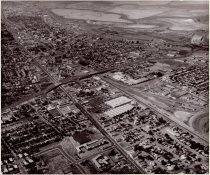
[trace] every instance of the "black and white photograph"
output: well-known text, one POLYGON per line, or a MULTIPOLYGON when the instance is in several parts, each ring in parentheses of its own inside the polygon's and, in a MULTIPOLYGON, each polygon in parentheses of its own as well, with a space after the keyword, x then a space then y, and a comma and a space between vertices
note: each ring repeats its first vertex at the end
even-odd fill
POLYGON ((1 4, 1 174, 148 174, 209 174, 209 0, 146 0, 132 1, 128 0, 120 1, 104 0, 68 1, 62 0, 58 1, 48 0, 11 1, 3 0, 1 4))

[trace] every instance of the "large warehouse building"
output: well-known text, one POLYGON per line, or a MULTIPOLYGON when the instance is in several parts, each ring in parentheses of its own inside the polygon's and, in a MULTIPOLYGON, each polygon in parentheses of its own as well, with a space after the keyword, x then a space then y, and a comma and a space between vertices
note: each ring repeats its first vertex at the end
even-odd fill
POLYGON ((106 102, 104 103, 112 107, 113 108, 115 108, 124 104, 130 103, 132 100, 124 96, 123 96, 116 98, 106 102))
POLYGON ((105 114, 111 118, 118 115, 122 114, 131 110, 135 107, 130 104, 126 104, 121 106, 120 106, 105 112, 104 114, 105 114))

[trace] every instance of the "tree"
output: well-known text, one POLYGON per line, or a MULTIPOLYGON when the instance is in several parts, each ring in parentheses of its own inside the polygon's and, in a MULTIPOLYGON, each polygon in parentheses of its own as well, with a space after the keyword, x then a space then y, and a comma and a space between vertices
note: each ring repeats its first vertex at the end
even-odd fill
POLYGON ((89 61, 85 59, 80 59, 79 62, 79 64, 83 65, 81 66, 86 66, 90 64, 90 61, 89 61))
POLYGON ((144 148, 142 146, 136 145, 134 147, 134 151, 144 151, 144 148))
POLYGON ((165 166, 166 164, 167 163, 163 160, 162 159, 161 164, 165 166))
POLYGON ((186 50, 180 50, 179 53, 181 55, 187 55, 188 53, 188 51, 186 50))
POLYGON ((153 135, 155 134, 150 130, 149 129, 148 134, 153 135))
POLYGON ((116 150, 113 149, 109 154, 111 156, 115 156, 117 154, 116 150))

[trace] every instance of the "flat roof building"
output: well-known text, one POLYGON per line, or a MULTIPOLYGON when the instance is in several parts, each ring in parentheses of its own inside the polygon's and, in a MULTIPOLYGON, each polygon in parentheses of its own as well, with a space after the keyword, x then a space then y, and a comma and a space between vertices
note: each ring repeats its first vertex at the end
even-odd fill
POLYGON ((106 102, 104 103, 112 107, 113 108, 120 106, 127 103, 131 102, 132 100, 124 96, 123 96, 116 98, 106 102))
POLYGON ((109 161, 108 163, 109 159, 108 157, 101 154, 98 155, 92 159, 92 161, 99 170, 102 166, 104 166, 105 164, 105 166, 109 165, 109 161))
POLYGON ((125 105, 117 107, 108 111, 107 111, 103 113, 112 118, 113 117, 124 113, 133 109, 135 107, 130 104, 125 104, 125 105))

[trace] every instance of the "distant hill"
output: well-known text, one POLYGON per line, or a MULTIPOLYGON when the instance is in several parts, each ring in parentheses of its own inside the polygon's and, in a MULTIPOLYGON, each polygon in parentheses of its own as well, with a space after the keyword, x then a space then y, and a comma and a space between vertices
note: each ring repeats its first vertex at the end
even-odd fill
POLYGON ((209 20, 209 16, 207 15, 203 16, 199 16, 194 18, 194 21, 197 22, 204 23, 208 24, 209 20))

